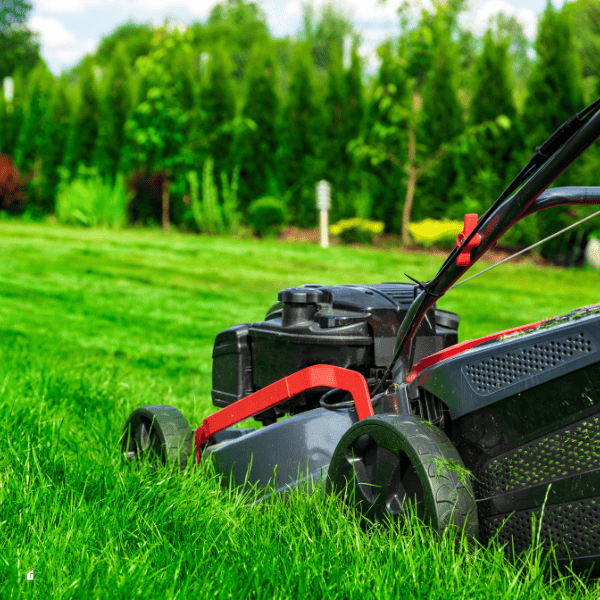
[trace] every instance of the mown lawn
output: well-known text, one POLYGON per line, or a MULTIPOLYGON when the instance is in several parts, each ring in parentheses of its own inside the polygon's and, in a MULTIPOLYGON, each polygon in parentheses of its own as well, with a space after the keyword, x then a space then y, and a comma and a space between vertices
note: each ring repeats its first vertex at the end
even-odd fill
MULTIPOLYGON (((600 587, 571 576, 545 574, 535 553, 511 564, 498 548, 472 549, 437 542, 418 524, 365 532, 337 498, 296 494, 289 503, 276 502, 245 509, 248 499, 221 487, 207 465, 182 474, 135 472, 122 466, 118 443, 122 425, 133 408, 148 404, 170 404, 179 408, 195 428, 213 409, 210 402, 211 354, 214 335, 233 324, 261 320, 280 289, 304 283, 370 283, 405 280, 403 273, 425 280, 434 275, 442 260, 424 255, 338 247, 324 251, 312 244, 189 236, 144 230, 114 232, 4 223, 0 225, 0 598, 34 597, 63 598, 417 598, 600 598, 600 587), (25 577, 34 568, 34 581, 25 577)), ((461 313, 460 340, 552 316, 599 301, 600 283, 597 272, 585 269, 569 271, 506 265, 449 293, 438 306, 461 313)))

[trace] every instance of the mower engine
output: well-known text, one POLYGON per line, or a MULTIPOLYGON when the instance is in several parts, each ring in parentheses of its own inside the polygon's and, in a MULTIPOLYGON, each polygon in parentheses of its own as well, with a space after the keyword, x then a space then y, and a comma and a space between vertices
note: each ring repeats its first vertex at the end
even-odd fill
MULTIPOLYGON (((212 399, 215 406, 225 407, 283 378, 312 365, 328 364, 356 371, 365 377, 370 391, 380 384, 393 357, 398 329, 415 297, 416 286, 410 283, 382 283, 378 284, 329 286, 310 284, 280 291, 277 302, 269 309, 263 322, 236 325, 218 334, 214 343, 212 399)), ((457 343, 457 333, 460 317, 454 313, 438 309, 434 305, 427 312, 417 331, 415 341, 415 362, 457 343)), ((318 407, 327 387, 312 388, 253 417, 267 426, 286 414, 298 414, 318 407)), ((441 412, 432 407, 428 415, 434 421, 441 419, 441 412)))

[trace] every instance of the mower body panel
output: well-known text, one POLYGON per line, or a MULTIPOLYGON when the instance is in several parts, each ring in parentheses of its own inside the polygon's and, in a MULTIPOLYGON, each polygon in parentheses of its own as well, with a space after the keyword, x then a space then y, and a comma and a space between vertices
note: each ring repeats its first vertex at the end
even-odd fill
POLYGON ((484 542, 497 535, 499 541, 513 544, 517 551, 525 550, 533 541, 531 524, 534 517, 540 528, 540 541, 547 546, 552 539, 558 561, 572 561, 582 567, 592 564, 600 554, 600 304, 581 308, 537 326, 480 344, 421 371, 415 380, 418 386, 439 398, 449 409, 452 420, 452 439, 467 469, 472 471, 480 525, 480 539, 484 542))
MULTIPOLYGON (((441 399, 449 409, 451 418, 455 420, 464 415, 560 377, 600 361, 600 304, 578 309, 562 317, 557 317, 531 329, 512 334, 483 343, 425 369, 416 378, 416 384, 441 399)), ((593 402, 600 402, 599 397, 593 402)))
MULTIPOLYGON (((255 485, 260 489, 271 488, 276 492, 284 492, 290 488, 306 483, 308 491, 312 492, 313 485, 326 475, 334 451, 343 434, 358 420, 355 409, 330 410, 319 408, 284 419, 261 429, 206 447, 202 456, 211 458, 217 471, 227 477, 231 476, 236 486, 255 485)), ((229 429, 230 435, 234 435, 235 429, 229 429)))

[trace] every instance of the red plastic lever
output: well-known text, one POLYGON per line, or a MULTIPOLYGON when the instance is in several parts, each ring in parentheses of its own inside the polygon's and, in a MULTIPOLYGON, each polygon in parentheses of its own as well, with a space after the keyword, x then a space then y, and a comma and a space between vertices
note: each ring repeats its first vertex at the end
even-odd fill
POLYGON ((351 393, 356 408, 358 419, 361 420, 374 414, 367 383, 362 375, 358 372, 331 365, 322 364, 309 367, 277 381, 254 393, 241 399, 205 418, 201 427, 196 430, 195 441, 198 460, 200 462, 200 449, 213 435, 233 425, 257 414, 311 388, 320 387, 338 388, 351 393))
MULTIPOLYGON (((481 235, 476 233, 467 245, 459 254, 457 258, 457 266, 469 266, 470 264, 471 256, 470 258, 471 249, 479 245, 481 241, 481 235)), ((477 214, 465 214, 464 219, 464 230, 457 237, 457 247, 459 247, 470 234, 477 224, 478 220, 477 214)))

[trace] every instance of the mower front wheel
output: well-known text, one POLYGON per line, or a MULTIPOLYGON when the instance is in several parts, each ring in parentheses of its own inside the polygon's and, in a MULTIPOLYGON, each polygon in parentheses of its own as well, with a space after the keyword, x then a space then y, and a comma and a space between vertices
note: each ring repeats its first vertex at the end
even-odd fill
POLYGON ((193 434, 184 416, 176 408, 166 405, 151 405, 135 409, 126 422, 121 440, 121 447, 124 458, 129 462, 147 462, 154 470, 159 464, 170 465, 181 470, 185 469, 194 451, 194 443, 193 434))
POLYGON ((419 518, 440 534, 453 523, 459 533, 462 528, 469 539, 476 539, 478 535, 478 521, 475 499, 467 471, 458 452, 448 437, 437 427, 414 416, 390 414, 372 416, 355 423, 342 437, 335 450, 328 470, 327 491, 346 495, 346 500, 354 504, 359 513, 370 520, 381 521, 387 516, 397 519, 403 519, 411 505, 419 518))

